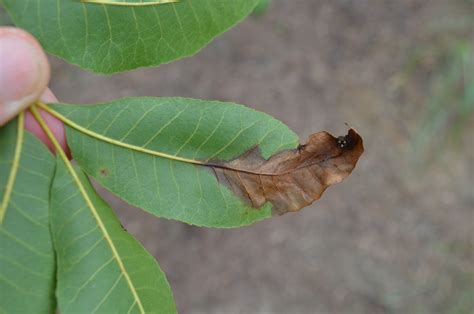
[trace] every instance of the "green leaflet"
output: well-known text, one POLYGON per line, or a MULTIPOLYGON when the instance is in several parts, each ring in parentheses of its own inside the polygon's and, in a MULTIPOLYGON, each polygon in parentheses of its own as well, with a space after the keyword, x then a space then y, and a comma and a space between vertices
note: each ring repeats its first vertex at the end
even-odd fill
MULTIPOLYGON (((284 124, 265 114, 237 104, 179 98, 135 98, 115 101, 110 103, 92 106, 63 105, 59 104, 50 106, 71 121, 100 135, 120 142, 179 157, 200 161, 210 159, 230 160, 258 145, 265 159, 281 150, 296 147, 298 139, 284 124)), ((85 134, 70 125, 67 129, 68 142, 74 157, 82 168, 108 189, 128 202, 158 216, 181 221, 199 226, 218 227, 237 227, 249 224, 271 216, 271 204, 266 204, 263 208, 255 209, 245 204, 227 188, 219 184, 212 170, 207 167, 156 156, 108 143, 85 134)))
MULTIPOLYGON (((55 264, 53 248, 49 226, 49 190, 54 170, 54 159, 48 150, 32 134, 24 133, 23 140, 19 142, 21 146, 18 171, 13 182, 12 191, 8 199, 4 219, 0 229, 0 313, 53 313, 55 308, 54 292, 55 282, 55 264)), ((18 118, 0 129, 0 199, 4 199, 7 182, 11 172, 17 143, 18 132, 17 128, 18 118)))
POLYGON ((36 36, 47 51, 85 69, 100 73, 109 74, 149 66, 158 66, 176 59, 192 55, 208 44, 211 40, 237 23, 250 14, 259 0, 183 0, 178 3, 139 7, 135 6, 131 7, 82 3, 78 0, 53 0, 31 1, 3 0, 3 3, 16 25, 27 30, 36 36))
POLYGON ((57 295, 60 313, 176 313, 172 293, 165 276, 152 256, 129 234, 124 230, 111 208, 98 196, 87 178, 78 167, 74 168, 81 183, 78 183, 62 160, 58 158, 56 173, 52 187, 52 206, 51 223, 58 264, 58 280, 57 295), (79 188, 81 184, 91 203, 88 203, 79 188))

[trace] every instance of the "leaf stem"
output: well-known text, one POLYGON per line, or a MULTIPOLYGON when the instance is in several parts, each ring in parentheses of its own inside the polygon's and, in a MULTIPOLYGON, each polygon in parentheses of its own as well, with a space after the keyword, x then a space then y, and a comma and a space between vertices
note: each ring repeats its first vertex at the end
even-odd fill
POLYGON ((12 164, 11 169, 6 186, 4 194, 2 201, 0 205, 0 226, 3 222, 13 189, 14 184, 16 179, 19 166, 24 139, 24 113, 25 112, 21 111, 18 117, 17 134, 16 145, 12 164))
POLYGON ((143 306, 135 288, 115 246, 99 214, 80 179, 77 174, 72 164, 69 160, 66 154, 46 123, 41 116, 38 110, 37 111, 38 102, 29 108, 31 112, 52 143, 60 157, 66 166, 73 179, 77 185, 81 194, 86 202, 104 235, 105 238, 111 249, 114 258, 116 259, 117 263, 127 282, 141 313, 145 313, 143 306))

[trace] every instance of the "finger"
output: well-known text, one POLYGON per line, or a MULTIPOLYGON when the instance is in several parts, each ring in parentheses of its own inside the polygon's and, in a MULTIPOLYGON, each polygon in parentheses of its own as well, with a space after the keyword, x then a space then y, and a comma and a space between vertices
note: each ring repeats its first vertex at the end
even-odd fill
POLYGON ((6 123, 35 101, 40 98, 47 86, 50 78, 50 66, 46 56, 41 47, 34 37, 23 30, 11 27, 0 27, 0 126, 6 123))
MULTIPOLYGON (((69 148, 67 145, 64 124, 59 120, 45 111, 40 110, 40 113, 55 137, 58 141, 62 148, 70 158, 70 153, 69 148)), ((38 123, 30 112, 27 112, 25 118, 25 125, 26 129, 37 136, 41 141, 45 143, 52 152, 56 152, 54 146, 38 123)), ((53 103, 58 101, 50 89, 46 89, 46 90, 41 97, 41 101, 48 103, 53 103)))

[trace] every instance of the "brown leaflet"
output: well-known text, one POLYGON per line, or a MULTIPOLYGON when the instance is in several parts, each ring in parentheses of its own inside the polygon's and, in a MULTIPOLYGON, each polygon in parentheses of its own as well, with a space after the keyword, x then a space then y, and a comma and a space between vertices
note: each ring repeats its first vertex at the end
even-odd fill
POLYGON ((326 132, 321 132, 311 135, 306 143, 293 150, 287 150, 274 155, 268 160, 263 159, 258 151, 258 147, 251 150, 234 160, 227 162, 220 161, 207 163, 206 165, 213 168, 219 182, 226 186, 252 207, 259 208, 267 202, 273 203, 273 210, 278 214, 297 211, 319 199, 324 191, 331 185, 340 182, 350 175, 363 151, 363 140, 354 129, 349 129, 347 136, 341 136, 337 138, 326 132))

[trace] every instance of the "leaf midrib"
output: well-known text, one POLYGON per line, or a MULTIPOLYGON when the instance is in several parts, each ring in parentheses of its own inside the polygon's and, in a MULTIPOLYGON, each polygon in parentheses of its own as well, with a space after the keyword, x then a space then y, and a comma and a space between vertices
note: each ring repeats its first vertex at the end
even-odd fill
MULTIPOLYGON (((138 146, 126 143, 122 141, 111 138, 90 130, 69 119, 65 116, 43 103, 38 102, 37 105, 69 126, 84 134, 92 137, 98 140, 106 142, 113 145, 129 149, 154 156, 176 161, 212 168, 219 168, 225 170, 240 172, 248 174, 263 176, 282 176, 300 170, 305 169, 326 160, 318 160, 300 167, 287 170, 288 171, 270 173, 254 171, 252 170, 238 168, 207 161, 201 161, 193 159, 190 159, 157 151, 148 149, 142 146, 138 146)), ((249 127, 241 130, 239 134, 249 128, 249 127)), ((219 153, 215 153, 210 159, 211 159, 219 153)), ((222 150, 231 144, 227 144, 222 150)), ((337 158, 340 154, 333 156, 337 158)), ((235 135, 234 139, 238 137, 235 135)))
POLYGON ((17 128, 17 136, 15 150, 10 173, 7 182, 5 189, 4 195, 2 201, 0 205, 0 225, 2 224, 5 216, 8 205, 10 201, 11 195, 13 191, 13 187, 16 179, 19 167, 22 149, 24 141, 24 112, 21 112, 18 117, 17 128))
POLYGON ((205 166, 207 163, 200 161, 181 157, 152 150, 142 147, 125 143, 111 138, 95 132, 88 129, 76 123, 53 109, 44 103, 38 102, 37 106, 46 111, 60 120, 67 125, 79 131, 80 132, 102 141, 115 145, 155 156, 182 162, 205 166))

